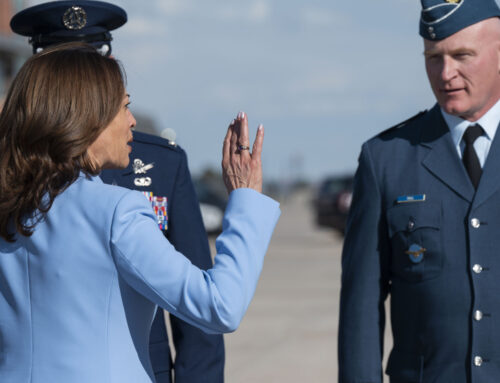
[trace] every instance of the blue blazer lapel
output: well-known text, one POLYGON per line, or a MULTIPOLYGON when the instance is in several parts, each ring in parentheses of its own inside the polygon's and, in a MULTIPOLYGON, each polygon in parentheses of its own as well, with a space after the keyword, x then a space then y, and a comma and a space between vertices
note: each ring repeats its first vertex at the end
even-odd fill
POLYGON ((474 188, 464 167, 458 155, 452 140, 450 132, 442 116, 437 104, 429 113, 426 117, 427 121, 423 121, 424 125, 422 130, 421 145, 431 149, 426 157, 422 161, 423 166, 429 170, 432 174, 467 201, 472 202, 475 192, 474 188))
POLYGON ((500 163, 500 142, 499 133, 497 129, 497 133, 492 143, 485 163, 483 169, 483 171, 473 204, 473 208, 477 207, 485 201, 500 188, 500 171, 499 167, 500 163))

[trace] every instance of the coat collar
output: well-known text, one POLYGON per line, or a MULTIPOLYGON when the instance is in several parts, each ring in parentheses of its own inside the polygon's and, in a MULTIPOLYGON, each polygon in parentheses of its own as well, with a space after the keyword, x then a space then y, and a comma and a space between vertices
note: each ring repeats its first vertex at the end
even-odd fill
POLYGON ((472 202, 474 198, 475 190, 463 165, 459 157, 455 147, 449 130, 437 104, 425 115, 426 120, 422 121, 423 125, 420 141, 421 145, 431 149, 422 162, 423 166, 428 169, 431 173, 467 201, 472 202))
POLYGON ((100 175, 92 176, 87 176, 84 172, 80 170, 78 179, 91 181, 92 182, 103 183, 102 178, 101 180, 100 175))
POLYGON ((483 171, 473 204, 473 208, 477 207, 483 203, 496 192, 500 189, 500 173, 498 166, 500 163, 500 139, 498 134, 496 134, 491 146, 483 168, 483 171))
POLYGON ((495 135, 487 158, 483 169, 483 173, 477 191, 475 191, 463 164, 459 157, 450 132, 442 115, 439 108, 436 104, 435 107, 431 109, 423 122, 423 128, 421 134, 421 145, 430 149, 429 153, 423 159, 422 164, 435 176, 447 185, 464 199, 472 203, 474 208, 485 202, 490 196, 500 189, 500 173, 498 170, 498 164, 500 164, 500 140, 499 135, 495 135))

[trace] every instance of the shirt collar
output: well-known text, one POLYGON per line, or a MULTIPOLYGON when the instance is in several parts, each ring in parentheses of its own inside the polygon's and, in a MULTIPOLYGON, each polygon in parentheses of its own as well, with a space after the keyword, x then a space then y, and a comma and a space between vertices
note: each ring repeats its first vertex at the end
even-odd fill
POLYGON ((456 146, 460 145, 463 135, 468 126, 472 124, 477 123, 481 125, 485 132, 488 140, 493 141, 500 121, 500 100, 498 100, 496 104, 485 113, 479 120, 472 122, 447 113, 441 108, 441 112, 446 123, 451 133, 452 139, 456 146))

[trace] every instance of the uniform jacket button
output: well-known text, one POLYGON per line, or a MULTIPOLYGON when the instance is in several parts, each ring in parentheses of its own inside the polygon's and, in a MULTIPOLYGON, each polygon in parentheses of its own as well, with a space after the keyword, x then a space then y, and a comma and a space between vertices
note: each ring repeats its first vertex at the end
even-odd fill
POLYGON ((475 264, 472 269, 473 269, 474 273, 478 274, 481 273, 483 269, 481 265, 477 264, 475 264))
POLYGON ((474 313, 474 318, 476 321, 480 321, 483 317, 483 315, 482 311, 478 310, 477 309, 474 313))
POLYGON ((478 367, 480 367, 482 365, 483 361, 482 357, 480 356, 475 356, 474 359, 474 365, 478 367))
POLYGON ((480 219, 474 218, 472 219, 471 220, 471 225, 472 227, 477 229, 478 228, 482 225, 481 224, 479 220, 480 219))

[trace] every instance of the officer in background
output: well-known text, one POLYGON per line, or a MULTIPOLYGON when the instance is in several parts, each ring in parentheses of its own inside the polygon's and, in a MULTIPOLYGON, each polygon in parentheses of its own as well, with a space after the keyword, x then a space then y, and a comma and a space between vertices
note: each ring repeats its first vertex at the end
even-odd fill
MULTIPOLYGON (((104 182, 142 191, 150 201, 158 219, 158 224, 175 248, 187 256, 193 264, 204 269, 210 268, 212 264, 208 242, 188 167, 186 153, 172 141, 135 131, 133 139, 130 165, 124 170, 107 170, 102 172, 101 176, 104 182)), ((35 53, 50 45, 70 41, 83 41, 93 45, 104 55, 111 55, 111 31, 123 25, 127 20, 127 13, 121 8, 104 1, 53 1, 28 8, 15 15, 11 21, 11 27, 14 32, 29 37, 35 53)), ((176 354, 175 364, 172 359, 162 310, 158 310, 152 326, 150 338, 150 354, 157 383, 173 382, 172 372, 175 371, 175 383, 223 382, 224 364, 224 347, 222 335, 208 335, 173 316, 170 318, 176 354)))
POLYGON ((500 383, 500 138, 496 135, 500 117, 500 10, 495 0, 421 0, 420 34, 424 40, 424 55, 428 78, 437 101, 433 108, 378 135, 363 145, 355 178, 354 192, 342 257, 342 280, 339 333, 339 383, 381 383, 384 322, 384 299, 391 293, 391 319, 394 343, 386 371, 393 383, 500 383))

